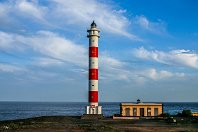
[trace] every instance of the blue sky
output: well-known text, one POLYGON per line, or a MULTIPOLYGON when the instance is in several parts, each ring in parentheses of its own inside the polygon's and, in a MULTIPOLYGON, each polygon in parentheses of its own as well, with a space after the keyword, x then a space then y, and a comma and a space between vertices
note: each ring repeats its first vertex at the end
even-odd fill
POLYGON ((126 102, 135 101, 139 98, 143 101, 160 101, 164 102, 189 101, 197 102, 198 84, 198 10, 198 4, 197 0, 173 0, 169 1, 149 0, 82 0, 46 0, 42 1, 34 0, 0 0, 0 101, 63 101, 86 102, 88 90, 88 47, 87 30, 94 19, 101 31, 101 37, 99 43, 99 101, 108 102, 126 102))

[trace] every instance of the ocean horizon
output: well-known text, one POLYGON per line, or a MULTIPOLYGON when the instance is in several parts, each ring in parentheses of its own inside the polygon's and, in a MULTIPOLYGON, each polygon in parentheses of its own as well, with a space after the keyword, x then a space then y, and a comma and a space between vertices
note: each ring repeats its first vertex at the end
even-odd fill
MULTIPOLYGON (((85 106, 89 103, 85 102, 47 102, 23 101, 0 101, 0 121, 9 120, 22 119, 35 117, 44 116, 79 116, 85 113, 85 106)), ((165 113, 176 114, 179 112, 183 112, 181 111, 185 109, 189 109, 193 112, 194 112, 198 111, 198 102, 154 102, 157 103, 163 103, 164 114, 165 113)), ((102 103, 98 103, 102 106, 103 115, 106 116, 111 116, 115 114, 119 114, 120 110, 120 106, 119 106, 121 102, 100 102, 102 103)))

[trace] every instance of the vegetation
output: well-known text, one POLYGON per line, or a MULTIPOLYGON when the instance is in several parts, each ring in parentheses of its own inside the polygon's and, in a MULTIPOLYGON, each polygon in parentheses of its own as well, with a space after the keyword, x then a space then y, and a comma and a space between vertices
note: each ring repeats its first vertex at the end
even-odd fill
POLYGON ((191 117, 192 115, 192 114, 191 110, 183 110, 182 113, 179 113, 175 116, 182 117, 191 117))
POLYGON ((162 117, 167 117, 168 118, 172 116, 168 113, 163 113, 159 116, 162 117))

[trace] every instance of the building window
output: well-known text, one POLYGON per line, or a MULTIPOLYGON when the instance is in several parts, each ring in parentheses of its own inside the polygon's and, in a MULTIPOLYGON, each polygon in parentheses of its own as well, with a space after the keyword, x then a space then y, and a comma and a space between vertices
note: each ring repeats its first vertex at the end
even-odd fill
POLYGON ((125 114, 126 116, 130 116, 130 108, 126 108, 125 110, 125 114))
POLYGON ((91 41, 94 42, 94 40, 91 41))
POLYGON ((92 86, 94 86, 93 84, 92 86))
POLYGON ((147 116, 151 116, 151 108, 147 108, 147 116))
POLYGON ((154 108, 154 116, 158 116, 158 108, 154 108))
POLYGON ((133 108, 133 116, 137 116, 137 108, 133 108))

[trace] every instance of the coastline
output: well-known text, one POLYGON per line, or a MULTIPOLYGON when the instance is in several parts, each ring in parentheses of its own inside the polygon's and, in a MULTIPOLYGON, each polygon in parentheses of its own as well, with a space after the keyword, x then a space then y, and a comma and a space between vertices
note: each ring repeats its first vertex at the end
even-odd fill
POLYGON ((166 121, 168 120, 164 119, 150 119, 128 120, 113 120, 113 119, 109 117, 105 117, 102 119, 96 120, 92 119, 86 120, 81 119, 81 116, 40 116, 42 117, 38 117, 23 119, 14 120, 0 121, 0 131, 18 131, 22 132, 35 131, 72 131, 76 132, 93 131, 134 131, 138 132, 149 131, 156 131, 165 132, 170 131, 174 132, 183 131, 198 131, 198 118, 177 118, 178 122, 176 123, 171 123, 166 121))

